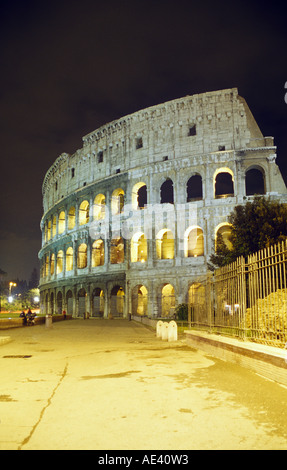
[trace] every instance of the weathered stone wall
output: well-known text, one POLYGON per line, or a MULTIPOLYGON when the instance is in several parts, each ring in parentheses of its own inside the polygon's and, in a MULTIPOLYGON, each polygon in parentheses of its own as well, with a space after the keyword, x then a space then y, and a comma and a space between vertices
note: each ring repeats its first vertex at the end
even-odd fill
POLYGON ((271 137, 263 137, 245 101, 235 88, 186 97, 148 108, 112 122, 83 137, 83 147, 72 155, 62 154, 47 172, 43 184, 43 197, 44 213, 41 223, 43 237, 42 248, 39 254, 41 262, 41 295, 42 311, 57 312, 64 308, 75 316, 87 311, 94 315, 127 315, 139 311, 154 316, 172 314, 177 303, 186 301, 189 288, 196 277, 206 272, 208 259, 213 249, 218 229, 228 229, 227 219, 234 206, 246 200, 246 172, 254 168, 262 179, 263 193, 286 201, 286 188, 276 161, 276 148, 271 137), (161 187, 170 179, 172 183, 172 200, 163 201, 161 187), (152 208, 152 215, 148 217, 148 209, 139 209, 140 189, 146 189, 144 204, 152 208), (170 202, 168 215, 161 215, 162 202, 170 202), (201 175, 200 190, 195 185, 194 175, 201 175), (221 177, 227 178, 227 183, 218 183, 221 177), (171 232, 174 242, 166 240, 171 232), (129 236, 121 236, 129 228, 129 236))

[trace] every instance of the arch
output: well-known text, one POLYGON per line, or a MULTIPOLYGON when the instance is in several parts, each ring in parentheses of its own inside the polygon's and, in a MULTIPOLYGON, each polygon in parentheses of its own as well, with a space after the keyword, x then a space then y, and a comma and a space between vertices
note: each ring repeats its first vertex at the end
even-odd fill
POLYGON ((66 298, 67 312, 68 315, 73 315, 74 311, 74 299, 72 291, 69 289, 66 294, 66 298))
POLYGON ((57 254, 57 260, 56 273, 58 274, 62 273, 63 269, 63 252, 64 251, 60 250, 59 251, 57 254))
POLYGON ((184 256, 187 257, 194 257, 203 256, 204 254, 204 237, 203 230, 198 226, 193 226, 188 228, 185 232, 184 239, 184 256))
POLYGON ((245 175, 245 184, 246 196, 254 195, 256 194, 261 195, 266 194, 265 172, 263 168, 259 166, 255 165, 253 165, 246 170, 245 175))
POLYGON ((231 224, 227 222, 223 222, 216 227, 215 232, 215 248, 217 245, 217 238, 219 234, 222 236, 223 241, 228 249, 232 249, 232 244, 230 240, 229 239, 232 232, 232 226, 231 224))
POLYGON ((188 303, 191 308, 191 322, 194 323, 204 324, 207 320, 206 315, 206 290, 205 285, 198 282, 194 282, 189 288, 188 293, 188 303))
POLYGON ((135 315, 147 315, 148 296, 148 292, 146 287, 145 286, 140 284, 141 285, 136 285, 132 290, 132 314, 135 315))
POLYGON ((86 268, 87 266, 87 246, 85 243, 81 243, 78 248, 77 267, 80 269, 86 268))
POLYGON ((101 220, 105 218, 105 195, 101 193, 95 197, 94 201, 93 214, 93 218, 96 220, 101 220))
POLYGON ((54 215, 52 221, 52 237, 53 239, 56 235, 57 225, 57 219, 56 215, 54 215))
POLYGON ((66 271, 68 272, 73 270, 73 257, 74 251, 72 247, 68 247, 68 249, 66 251, 66 271))
POLYGON ((175 306, 175 294, 173 285, 172 285, 168 283, 162 287, 161 292, 161 317, 166 318, 170 318, 174 316, 175 306))
POLYGON ((48 242, 51 238, 51 221, 50 219, 47 223, 47 240, 48 242))
POLYGON ((104 315, 104 304, 105 300, 104 295, 104 291, 100 288, 98 287, 93 290, 92 295, 92 316, 95 317, 103 317, 104 315))
POLYGON ((119 264, 124 262, 124 242, 122 236, 111 240, 110 253, 110 260, 111 264, 119 264))
POLYGON ((122 317, 124 312, 124 308, 125 296, 124 290, 121 286, 117 285, 116 285, 112 288, 111 293, 110 314, 114 317, 122 317))
POLYGON ((113 191, 112 195, 111 204, 111 210, 113 215, 115 215, 119 214, 123 211, 124 205, 124 190, 121 188, 117 188, 117 189, 113 191))
POLYGON ((86 200, 85 200, 80 204, 79 211, 79 225, 84 225, 88 223, 89 221, 89 202, 86 200))
POLYGON ((46 278, 49 274, 49 257, 50 256, 46 255, 45 262, 45 276, 46 278))
POLYGON ((160 203, 168 203, 173 204, 174 202, 174 198, 173 181, 169 178, 167 178, 161 186, 160 191, 160 203))
POLYGON ((61 211, 58 218, 58 233, 60 234, 64 233, 66 225, 66 216, 64 211, 61 211))
POLYGON ((87 294, 85 289, 84 288, 80 288, 78 292, 78 310, 77 315, 85 317, 86 309, 86 300, 87 294))
POLYGON ((234 196, 234 176, 232 170, 226 167, 218 169, 217 169, 214 174, 213 180, 214 190, 214 197, 217 198, 222 198, 227 197, 234 196))
POLYGON ((134 234, 131 240, 131 262, 141 262, 143 263, 147 261, 147 240, 143 232, 139 232, 135 234, 134 234))
POLYGON ((197 174, 191 176, 187 182, 186 188, 187 192, 187 202, 195 201, 197 200, 201 200, 203 196, 202 187, 202 179, 201 175, 197 174))
POLYGON ((53 275, 55 271, 55 255, 56 254, 52 253, 50 259, 50 274, 53 275))
POLYGON ((68 212, 68 230, 72 230, 75 226, 76 216, 76 211, 75 207, 71 206, 68 212))
POLYGON ((95 267, 104 265, 104 243, 102 239, 97 239, 99 240, 94 241, 92 245, 92 267, 95 267))
POLYGON ((156 241, 156 248, 157 258, 160 259, 173 259, 174 257, 174 239, 171 230, 167 229, 163 229, 157 234, 156 241))
POLYGON ((146 204, 147 204, 147 187, 145 183, 143 182, 138 182, 133 186, 132 193, 132 206, 133 210, 142 209, 144 209, 146 204))
POLYGON ((61 291, 58 291, 56 299, 57 314, 60 315, 62 314, 63 306, 63 296, 61 291))

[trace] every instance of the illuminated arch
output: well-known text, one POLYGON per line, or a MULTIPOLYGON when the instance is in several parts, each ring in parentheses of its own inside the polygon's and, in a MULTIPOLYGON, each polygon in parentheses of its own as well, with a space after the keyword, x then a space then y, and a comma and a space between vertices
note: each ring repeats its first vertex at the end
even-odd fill
POLYGON ((203 230, 198 226, 193 226, 188 228, 185 232, 184 237, 184 256, 187 257, 194 257, 203 256, 204 254, 204 237, 203 230))
POLYGON ((142 209, 144 208, 147 203, 147 187, 145 183, 143 182, 138 182, 133 186, 132 193, 132 206, 133 210, 142 209))
POLYGON ((234 196, 234 175, 231 169, 227 167, 223 167, 218 169, 214 172, 213 179, 213 183, 214 197, 217 198, 221 198, 230 196, 234 196))
POLYGON ((141 232, 137 232, 139 233, 134 234, 131 240, 131 262, 146 262, 147 260, 147 240, 145 237, 144 233, 141 232))
POLYGON ((58 274, 62 273, 63 269, 63 252, 61 249, 57 254, 57 263, 56 270, 57 274, 58 274))
POLYGON ((230 236, 232 231, 232 226, 231 224, 227 222, 224 222, 220 224, 215 228, 215 249, 216 247, 218 234, 220 234, 222 237, 224 242, 228 249, 232 249, 232 244, 230 240, 229 239, 230 236))
POLYGON ((76 211, 75 207, 71 206, 68 213, 68 230, 72 230, 75 226, 76 215, 76 211))
POLYGON ((174 257, 174 238, 171 230, 167 229, 163 229, 157 234, 156 239, 156 248, 157 258, 160 259, 173 259, 174 257))
POLYGON ((73 248, 71 247, 69 247, 66 252, 66 271, 68 272, 73 270, 73 248))
POLYGON ((119 264, 124 262, 124 242, 122 236, 111 240, 110 255, 110 260, 111 264, 119 264))
POLYGON ((124 190, 120 188, 115 189, 112 194, 111 205, 111 210, 113 215, 119 214, 123 211, 124 205, 124 190))
POLYGON ((170 284, 166 284, 162 287, 161 294, 161 317, 173 317, 175 308, 175 294, 174 287, 170 284))
POLYGON ((60 234, 64 233, 66 224, 66 219, 65 212, 63 211, 61 211, 58 218, 58 233, 60 234))
POLYGON ((80 269, 86 268, 87 266, 87 245, 83 243, 84 244, 80 244, 80 245, 78 248, 77 267, 80 269))
POLYGON ((94 241, 92 245, 92 267, 95 267, 104 265, 104 243, 102 239, 97 239, 99 240, 94 241))
POLYGON ((105 218, 105 195, 103 194, 99 194, 95 197, 94 201, 93 214, 93 216, 95 220, 100 220, 105 218))
POLYGON ((79 225, 84 225, 88 223, 89 221, 89 202, 86 200, 85 200, 80 204, 79 211, 79 225))

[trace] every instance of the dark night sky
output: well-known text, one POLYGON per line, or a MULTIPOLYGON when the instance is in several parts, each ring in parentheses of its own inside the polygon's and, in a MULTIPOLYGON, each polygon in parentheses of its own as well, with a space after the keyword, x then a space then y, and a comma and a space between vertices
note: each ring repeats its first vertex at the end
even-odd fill
POLYGON ((29 279, 34 266, 38 269, 37 254, 41 246, 40 221, 42 214, 41 186, 46 171, 62 152, 73 153, 82 146, 82 137, 105 123, 143 108, 187 95, 238 86, 239 94, 245 98, 259 125, 264 136, 274 135, 280 169, 287 181, 287 105, 284 100, 287 77, 286 56, 287 34, 284 3, 275 1, 265 3, 257 1, 215 2, 152 0, 136 1, 58 0, 40 1, 1 1, 0 22, 0 114, 1 173, 0 228, 0 268, 8 273, 8 279, 16 278, 29 279))

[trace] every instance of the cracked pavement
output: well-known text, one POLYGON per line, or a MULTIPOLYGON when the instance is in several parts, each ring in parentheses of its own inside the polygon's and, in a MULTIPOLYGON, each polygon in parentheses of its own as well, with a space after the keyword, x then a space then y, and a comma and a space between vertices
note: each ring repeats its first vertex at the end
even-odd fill
POLYGON ((165 342, 157 338, 154 331, 132 321, 91 319, 87 320, 69 320, 53 324, 52 329, 42 325, 6 331, 5 336, 10 335, 12 342, 0 345, 0 450, 161 450, 278 449, 287 449, 287 389, 237 365, 228 363, 186 346, 184 338, 172 343, 165 342))

